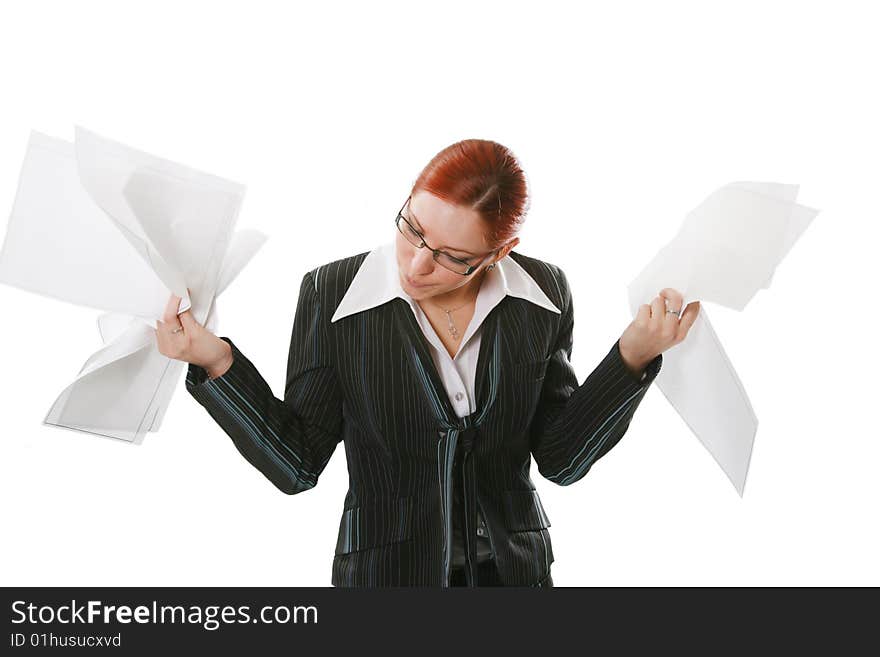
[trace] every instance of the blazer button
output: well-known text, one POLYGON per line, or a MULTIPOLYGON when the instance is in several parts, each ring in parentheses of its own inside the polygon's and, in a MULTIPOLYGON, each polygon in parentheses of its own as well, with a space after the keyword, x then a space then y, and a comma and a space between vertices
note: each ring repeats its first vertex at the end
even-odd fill
POLYGON ((477 535, 480 536, 485 536, 485 531, 482 527, 478 527, 476 531, 477 535))
POLYGON ((463 395, 461 392, 457 392, 455 396, 456 401, 460 401, 463 399, 463 395))

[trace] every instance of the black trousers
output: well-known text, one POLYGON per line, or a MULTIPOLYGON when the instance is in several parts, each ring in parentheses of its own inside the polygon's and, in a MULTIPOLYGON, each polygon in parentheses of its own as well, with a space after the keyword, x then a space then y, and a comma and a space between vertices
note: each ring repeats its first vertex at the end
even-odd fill
MULTIPOLYGON (((487 586, 504 586, 500 578, 496 565, 495 558, 478 563, 477 582, 478 587, 487 586)), ((450 586, 467 586, 467 581, 464 568, 453 567, 450 572, 450 586)), ((553 587, 552 577, 549 572, 545 579, 540 582, 537 586, 551 588, 553 587)))

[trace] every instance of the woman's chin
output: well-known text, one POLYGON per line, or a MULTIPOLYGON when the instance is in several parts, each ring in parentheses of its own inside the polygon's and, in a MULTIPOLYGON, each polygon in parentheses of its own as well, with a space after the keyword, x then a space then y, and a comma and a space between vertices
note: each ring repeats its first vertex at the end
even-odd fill
POLYGON ((414 288, 408 285, 408 294, 414 299, 424 299, 432 296, 431 290, 434 289, 429 287, 423 288, 414 288))

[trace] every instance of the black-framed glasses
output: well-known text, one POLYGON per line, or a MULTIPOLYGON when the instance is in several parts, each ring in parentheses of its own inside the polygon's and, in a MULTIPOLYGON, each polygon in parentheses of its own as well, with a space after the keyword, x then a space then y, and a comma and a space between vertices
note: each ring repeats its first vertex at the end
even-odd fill
POLYGON ((426 244, 423 236, 403 214, 403 211, 411 199, 411 195, 404 203, 397 215, 395 223, 399 231, 415 248, 428 248, 433 254, 433 258, 438 264, 451 271, 466 276, 470 275, 483 264, 488 257, 496 253, 497 249, 481 257, 478 263, 472 264, 467 260, 455 257, 444 251, 433 248, 426 244))

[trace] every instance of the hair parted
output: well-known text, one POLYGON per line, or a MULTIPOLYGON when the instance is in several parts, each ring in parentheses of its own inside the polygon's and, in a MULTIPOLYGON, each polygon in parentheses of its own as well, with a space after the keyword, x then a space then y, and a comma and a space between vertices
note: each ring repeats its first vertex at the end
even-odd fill
POLYGON ((487 228, 486 239, 492 249, 498 248, 516 236, 525 220, 530 204, 530 197, 527 179, 518 159, 510 149, 494 141, 479 139, 467 139, 455 143, 438 152, 424 168, 413 185, 412 192, 426 191, 448 202, 478 211, 487 228))

